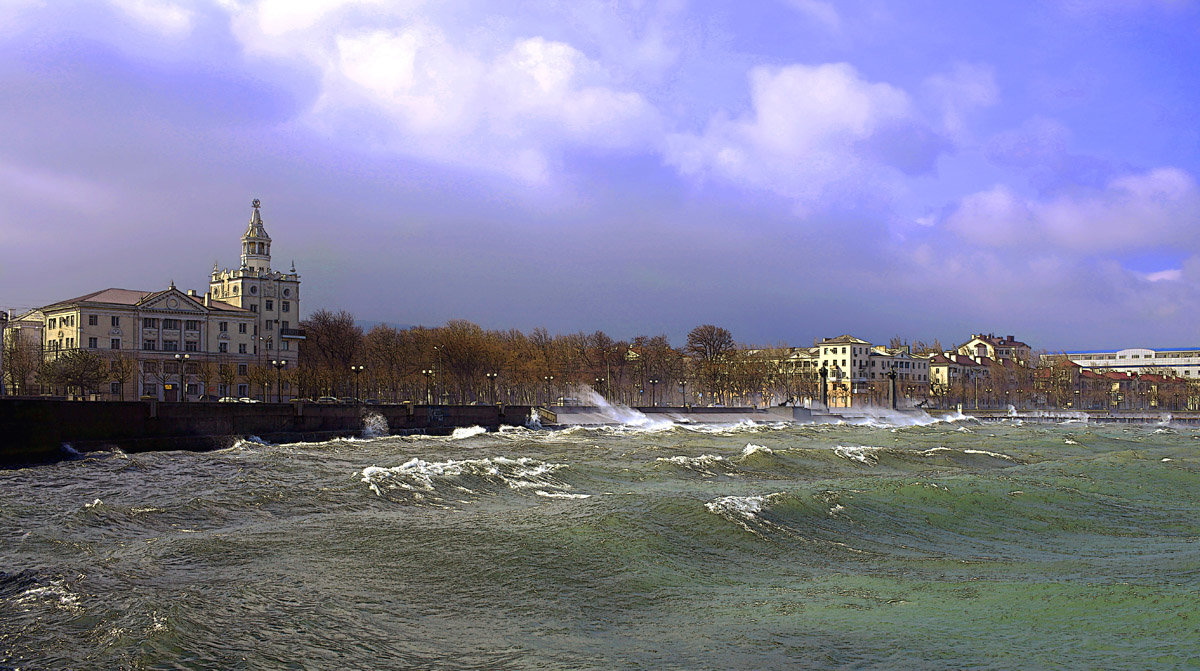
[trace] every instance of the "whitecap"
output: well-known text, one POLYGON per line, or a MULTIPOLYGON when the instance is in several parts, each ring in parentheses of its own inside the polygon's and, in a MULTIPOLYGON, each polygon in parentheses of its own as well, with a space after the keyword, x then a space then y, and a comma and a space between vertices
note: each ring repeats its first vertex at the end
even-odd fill
POLYGON ((747 443, 741 454, 742 458, 746 458, 756 453, 766 455, 771 455, 775 452, 770 448, 764 446, 751 443, 747 443))
POLYGON ((481 426, 473 426, 471 427, 463 427, 455 428, 449 437, 449 440, 460 440, 487 433, 487 429, 481 426))
POLYGON ((879 447, 865 446, 843 446, 839 445, 834 448, 834 453, 839 457, 869 465, 874 465, 878 463, 878 458, 875 453, 883 448, 879 447))
POLYGON ((1010 461, 1018 461, 1014 458, 1004 454, 978 449, 964 449, 963 454, 978 454, 1010 461))

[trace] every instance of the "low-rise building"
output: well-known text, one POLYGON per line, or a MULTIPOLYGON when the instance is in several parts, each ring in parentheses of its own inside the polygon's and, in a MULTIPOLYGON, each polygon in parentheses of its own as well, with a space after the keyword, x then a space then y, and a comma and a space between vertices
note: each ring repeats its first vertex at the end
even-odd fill
POLYGON ((974 334, 971 339, 956 349, 956 353, 977 359, 986 358, 998 361, 1013 360, 1025 366, 1032 366, 1032 349, 1028 344, 1016 340, 1012 334, 1001 337, 990 334, 974 334))
POLYGON ((161 291, 109 288, 44 306, 9 321, 7 330, 10 388, 15 393, 46 393, 45 385, 30 389, 37 363, 76 350, 102 356, 109 364, 108 384, 100 390, 103 398, 114 400, 149 397, 168 401, 257 396, 289 397, 290 387, 281 372, 296 368, 299 342, 305 337, 299 328, 299 274, 275 272, 270 267, 270 240, 264 229, 257 199, 253 201, 250 223, 242 237, 241 268, 212 272, 209 292, 181 291, 173 284, 161 291))
POLYGON ((1065 352, 1063 357, 1085 368, 1099 372, 1109 372, 1171 374, 1185 379, 1200 380, 1200 346, 1191 348, 1165 348, 1161 349, 1141 348, 1129 348, 1117 350, 1100 350, 1065 352))
POLYGON ((891 370, 896 372, 898 398, 905 398, 913 404, 929 396, 929 359, 912 355, 907 347, 889 349, 849 335, 821 340, 814 346, 818 368, 826 371, 826 396, 829 407, 851 407, 855 405, 881 405, 889 402, 891 370))

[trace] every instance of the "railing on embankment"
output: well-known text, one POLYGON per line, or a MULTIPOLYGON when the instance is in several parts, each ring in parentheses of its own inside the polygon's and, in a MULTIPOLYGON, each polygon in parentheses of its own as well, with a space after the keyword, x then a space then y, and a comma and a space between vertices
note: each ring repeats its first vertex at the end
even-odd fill
POLYGON ((1058 423, 1072 421, 1095 423, 1146 424, 1170 423, 1191 426, 1200 426, 1200 411, 1092 411, 1060 409, 1008 411, 1004 410, 962 409, 963 414, 983 420, 1010 420, 1017 419, 1028 422, 1058 423))
POLYGON ((386 421, 388 433, 448 433, 458 427, 482 426, 493 430, 502 425, 524 425, 532 413, 529 406, 482 405, 462 406, 319 404, 308 402, 270 403, 169 403, 153 401, 93 402, 29 399, 0 399, 0 463, 17 463, 53 459, 60 455, 64 443, 80 451, 115 446, 127 451, 219 449, 233 444, 239 437, 254 436, 273 442, 319 441, 340 436, 362 435, 370 417, 377 414, 386 421))

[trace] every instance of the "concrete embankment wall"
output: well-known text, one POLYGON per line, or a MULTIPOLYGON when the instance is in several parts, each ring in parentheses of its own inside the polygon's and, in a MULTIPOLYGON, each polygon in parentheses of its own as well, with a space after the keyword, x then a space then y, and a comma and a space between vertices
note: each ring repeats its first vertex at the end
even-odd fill
POLYGON ((122 402, 85 402, 31 399, 0 399, 0 464, 52 459, 59 455, 64 442, 81 451, 114 446, 126 451, 189 449, 197 450, 226 448, 240 437, 257 436, 272 442, 323 440, 339 436, 361 435, 366 417, 379 414, 386 420, 390 433, 447 433, 457 427, 482 426, 493 430, 501 425, 522 425, 530 418, 530 406, 327 405, 301 402, 277 404, 122 402))

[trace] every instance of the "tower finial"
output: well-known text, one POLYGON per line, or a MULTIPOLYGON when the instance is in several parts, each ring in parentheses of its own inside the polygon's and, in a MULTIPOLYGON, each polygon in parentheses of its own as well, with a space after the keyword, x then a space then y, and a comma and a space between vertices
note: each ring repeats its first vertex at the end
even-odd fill
POLYGON ((252 207, 256 210, 260 208, 260 199, 256 198, 255 197, 252 201, 252 207))

